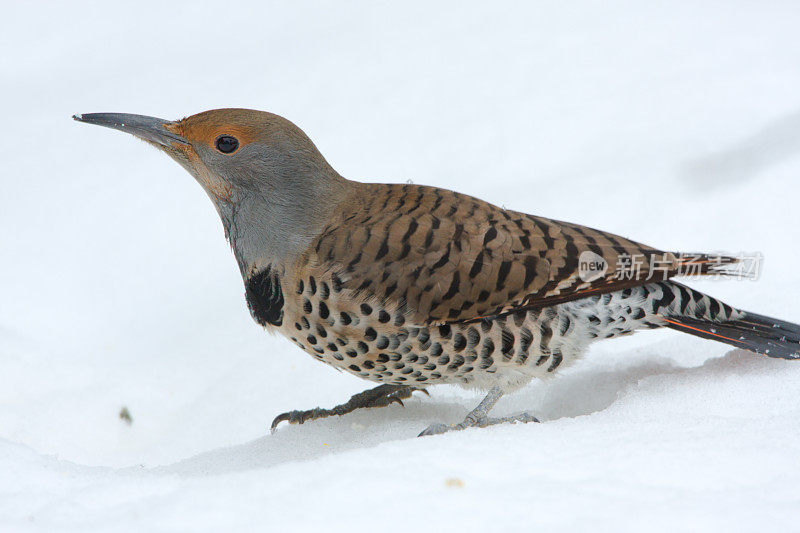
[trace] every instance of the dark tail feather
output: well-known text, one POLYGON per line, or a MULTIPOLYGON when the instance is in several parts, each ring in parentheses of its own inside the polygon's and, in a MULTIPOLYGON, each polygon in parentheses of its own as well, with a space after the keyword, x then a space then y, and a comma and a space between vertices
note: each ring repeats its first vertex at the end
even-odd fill
POLYGON ((687 316, 668 316, 663 318, 667 323, 667 327, 705 338, 714 340, 771 357, 787 359, 800 359, 800 325, 748 312, 742 312, 742 317, 719 322, 707 319, 687 316))

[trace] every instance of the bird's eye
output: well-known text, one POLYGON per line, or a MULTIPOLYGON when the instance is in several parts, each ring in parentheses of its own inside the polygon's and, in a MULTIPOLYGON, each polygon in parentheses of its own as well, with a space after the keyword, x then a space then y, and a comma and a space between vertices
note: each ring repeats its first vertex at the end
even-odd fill
POLYGON ((238 140, 234 137, 227 135, 222 135, 217 138, 215 143, 218 150, 223 153, 228 154, 232 153, 238 149, 239 144, 238 140))

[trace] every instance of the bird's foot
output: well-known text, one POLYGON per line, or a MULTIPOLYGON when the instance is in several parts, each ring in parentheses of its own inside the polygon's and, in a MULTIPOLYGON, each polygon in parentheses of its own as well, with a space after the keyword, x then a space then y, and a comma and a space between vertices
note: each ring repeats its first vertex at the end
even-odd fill
POLYGON ((473 416, 473 413, 467 416, 464 421, 458 424, 448 425, 440 423, 430 425, 428 428, 421 432, 418 436, 425 436, 442 434, 448 432, 461 430, 472 427, 486 427, 503 423, 514 423, 519 422, 523 423, 534 422, 540 422, 537 418, 526 412, 517 415, 506 417, 494 418, 486 416, 473 416))
POLYGON ((337 415, 341 416, 360 408, 371 408, 384 407, 396 403, 404 405, 402 400, 410 397, 414 391, 421 391, 428 395, 427 390, 408 386, 404 386, 384 384, 352 396, 346 403, 338 405, 330 409, 318 408, 303 411, 295 410, 278 415, 271 424, 271 432, 275 433, 276 427, 285 420, 291 424, 302 424, 308 421, 337 415))

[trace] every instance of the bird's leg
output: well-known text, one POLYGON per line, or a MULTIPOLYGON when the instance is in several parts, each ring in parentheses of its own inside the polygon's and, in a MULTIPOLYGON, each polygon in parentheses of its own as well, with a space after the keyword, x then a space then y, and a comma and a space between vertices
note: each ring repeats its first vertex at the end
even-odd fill
POLYGON ((409 386, 383 384, 379 386, 354 395, 345 403, 329 409, 318 408, 301 411, 295 410, 278 415, 271 424, 271 431, 274 432, 279 424, 284 421, 294 424, 302 424, 306 421, 329 417, 335 415, 341 416, 360 408, 384 407, 396 403, 403 405, 402 400, 411 397, 412 393, 418 390, 428 394, 426 390, 409 386))
POLYGON ((434 435, 456 430, 462 430, 469 427, 485 427, 501 423, 514 422, 539 422, 538 419, 526 412, 519 415, 499 418, 491 418, 487 416, 489 412, 503 395, 503 391, 500 387, 494 386, 476 408, 471 411, 461 423, 453 425, 446 425, 441 423, 433 424, 418 435, 423 436, 434 435))

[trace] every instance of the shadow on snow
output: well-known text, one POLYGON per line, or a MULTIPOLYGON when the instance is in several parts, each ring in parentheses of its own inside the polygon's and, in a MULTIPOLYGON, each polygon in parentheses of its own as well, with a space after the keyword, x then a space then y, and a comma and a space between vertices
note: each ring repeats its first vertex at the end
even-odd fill
MULTIPOLYGON (((244 444, 213 450, 167 466, 152 468, 153 473, 192 475, 210 475, 268 467, 294 461, 306 460, 355 449, 369 448, 386 442, 415 438, 419 431, 436 421, 451 423, 461 420, 472 406, 468 402, 437 399, 435 391, 430 399, 419 392, 405 402, 405 408, 397 405, 379 409, 357 411, 343 417, 335 417, 299 425, 282 425, 277 432, 244 444)), ((640 356, 611 366, 599 363, 580 365, 551 381, 534 383, 502 399, 493 413, 497 415, 506 415, 524 411, 532 412, 543 422, 588 415, 604 410, 628 393, 635 393, 641 380, 655 376, 674 376, 677 382, 686 378, 712 380, 727 375, 748 374, 777 369, 776 361, 763 358, 742 350, 732 350, 721 357, 708 360, 699 367, 681 367, 666 358, 651 355, 643 360, 640 356)))

